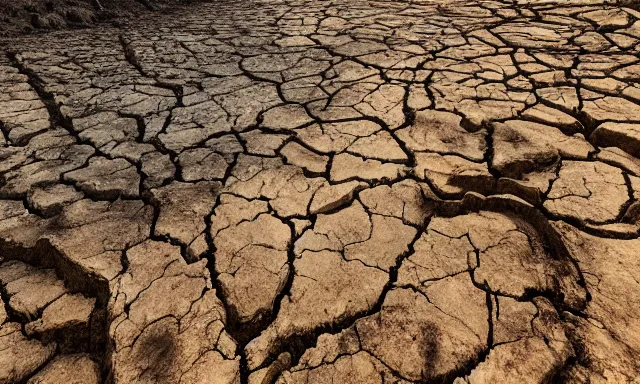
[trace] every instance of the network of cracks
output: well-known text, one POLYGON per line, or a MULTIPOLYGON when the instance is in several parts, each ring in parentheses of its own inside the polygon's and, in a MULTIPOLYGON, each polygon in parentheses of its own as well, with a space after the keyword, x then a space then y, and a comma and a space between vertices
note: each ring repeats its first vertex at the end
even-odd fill
POLYGON ((233 383, 261 384, 310 383, 639 383, 640 368, 640 12, 594 0, 445 1, 245 0, 194 5, 117 28, 100 28, 0 41, 0 383, 233 383))

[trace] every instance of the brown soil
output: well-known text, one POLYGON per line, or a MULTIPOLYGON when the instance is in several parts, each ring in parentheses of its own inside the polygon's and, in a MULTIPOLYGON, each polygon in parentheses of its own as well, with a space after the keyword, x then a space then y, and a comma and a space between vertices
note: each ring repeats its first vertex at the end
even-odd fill
POLYGON ((621 0, 620 3, 621 5, 635 9, 640 10, 640 0, 621 0))

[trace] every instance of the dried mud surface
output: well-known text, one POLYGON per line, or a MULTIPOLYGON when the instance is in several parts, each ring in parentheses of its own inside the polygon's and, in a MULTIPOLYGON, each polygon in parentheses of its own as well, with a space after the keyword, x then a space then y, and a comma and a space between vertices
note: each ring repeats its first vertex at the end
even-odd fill
POLYGON ((130 25, 1 40, 0 66, 0 383, 243 383, 252 384, 319 383, 640 383, 640 12, 597 1, 284 1, 223 2, 197 5, 169 15, 155 14, 130 25))

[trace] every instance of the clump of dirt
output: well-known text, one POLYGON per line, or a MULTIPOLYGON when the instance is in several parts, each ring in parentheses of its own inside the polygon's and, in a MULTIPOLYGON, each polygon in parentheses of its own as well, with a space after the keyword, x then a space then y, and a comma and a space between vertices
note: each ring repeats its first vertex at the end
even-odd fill
POLYGON ((134 17, 150 11, 166 9, 189 1, 186 0, 14 0, 8 1, 0 0, 0 37, 10 37, 14 36, 68 28, 80 28, 89 26, 102 21, 109 21, 116 22, 123 19, 134 17))

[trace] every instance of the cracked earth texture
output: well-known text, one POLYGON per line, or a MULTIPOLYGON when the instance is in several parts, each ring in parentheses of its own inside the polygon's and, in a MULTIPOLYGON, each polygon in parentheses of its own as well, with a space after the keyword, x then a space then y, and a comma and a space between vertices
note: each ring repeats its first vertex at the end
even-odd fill
POLYGON ((201 4, 170 15, 154 14, 134 25, 58 33, 3 41, 0 61, 0 383, 241 383, 245 384, 334 383, 640 383, 640 12, 596 1, 346 1, 247 1, 201 4))

